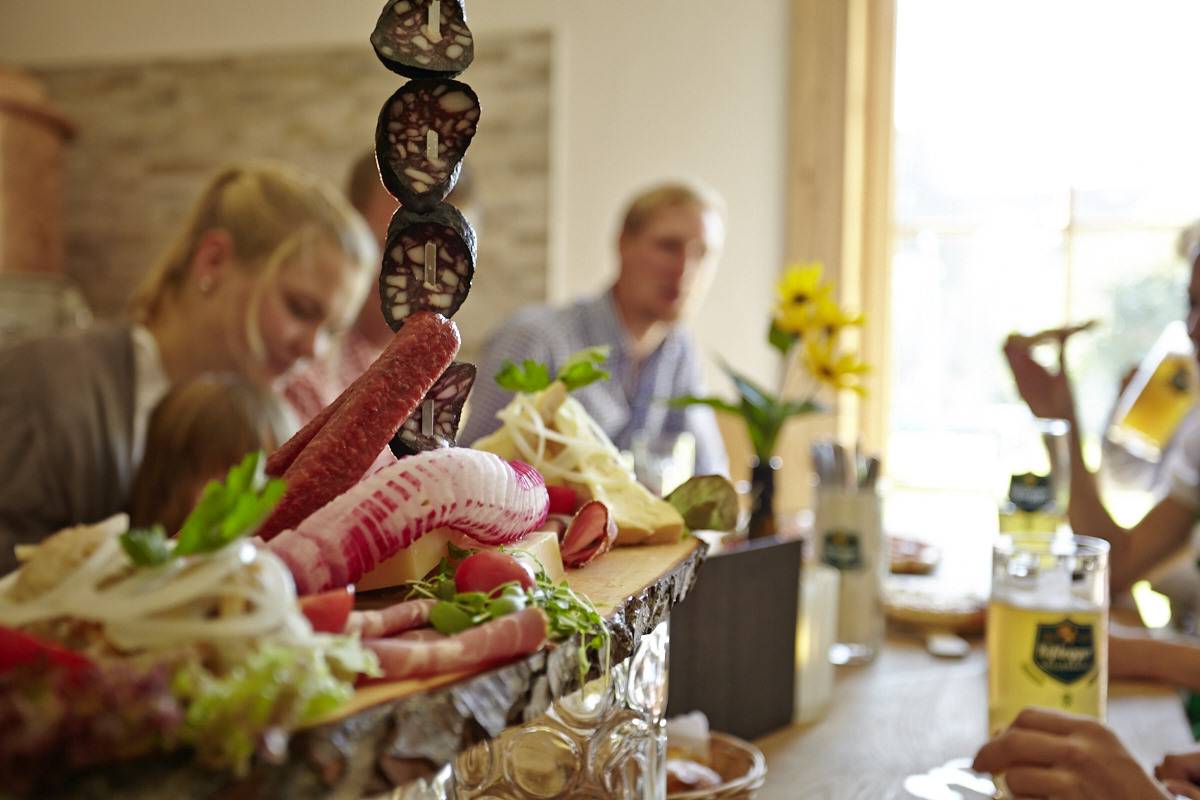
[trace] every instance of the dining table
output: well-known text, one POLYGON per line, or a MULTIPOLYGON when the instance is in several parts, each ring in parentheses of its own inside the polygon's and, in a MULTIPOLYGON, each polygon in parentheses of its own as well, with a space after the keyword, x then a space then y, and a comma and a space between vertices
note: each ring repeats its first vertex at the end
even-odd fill
MULTIPOLYGON (((970 650, 959 658, 935 657, 925 646, 926 630, 890 624, 878 655, 867 664, 837 666, 829 709, 812 723, 787 725, 754 741, 765 755, 768 772, 758 800, 910 800, 904 783, 956 760, 966 765, 987 739, 987 654, 981 633, 966 637, 970 650)), ((991 546, 996 534, 996 505, 976 496, 895 493, 887 499, 885 525, 891 535, 917 532, 916 537, 940 549, 939 565, 932 575, 890 575, 884 591, 923 589, 940 594, 973 595, 985 600, 990 582, 991 546)), ((1151 770, 1165 755, 1197 748, 1178 689, 1162 684, 1115 681, 1109 687, 1107 722, 1142 765, 1151 770)), ((1115 626, 1137 626, 1141 622, 1128 597, 1115 599, 1110 617, 1115 626)), ((950 792, 944 800, 975 800, 973 795, 950 792)))
MULTIPOLYGON (((792 725, 762 737, 755 742, 765 755, 768 769, 766 782, 756 797, 763 800, 909 800, 904 781, 958 759, 970 759, 987 739, 987 661, 982 639, 974 639, 969 654, 961 659, 938 658, 927 651, 919 638, 890 630, 877 659, 863 666, 838 666, 832 701, 824 717, 807 725, 792 725)), ((1140 763, 1150 769, 1167 754, 1196 748, 1178 691, 1163 685, 1113 681, 1109 691, 1108 722, 1140 763)))

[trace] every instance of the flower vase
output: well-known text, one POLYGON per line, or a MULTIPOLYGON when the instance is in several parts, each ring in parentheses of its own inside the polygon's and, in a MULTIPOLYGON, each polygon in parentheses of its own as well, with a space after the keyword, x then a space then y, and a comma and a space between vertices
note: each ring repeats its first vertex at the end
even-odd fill
POLYGON ((777 531, 774 507, 775 478, 782 466, 782 458, 773 456, 764 462, 756 457, 751 457, 751 512, 747 530, 749 540, 775 536, 777 531))

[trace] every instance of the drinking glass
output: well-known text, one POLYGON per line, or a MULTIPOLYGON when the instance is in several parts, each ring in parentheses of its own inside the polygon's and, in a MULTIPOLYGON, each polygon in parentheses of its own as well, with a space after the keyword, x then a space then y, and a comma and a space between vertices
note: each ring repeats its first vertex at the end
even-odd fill
POLYGON ((1109 596, 1108 543, 1099 539, 1065 533, 1055 535, 1018 533, 1000 536, 993 549, 992 589, 988 612, 987 629, 989 731, 992 736, 1004 730, 1024 707, 1035 706, 1090 716, 1103 721, 1106 715, 1109 596))
POLYGON ((1200 384, 1194 350, 1183 322, 1175 321, 1168 325, 1142 362, 1118 400, 1112 424, 1106 434, 1109 439, 1135 454, 1152 461, 1160 460, 1162 451, 1200 395, 1200 384))

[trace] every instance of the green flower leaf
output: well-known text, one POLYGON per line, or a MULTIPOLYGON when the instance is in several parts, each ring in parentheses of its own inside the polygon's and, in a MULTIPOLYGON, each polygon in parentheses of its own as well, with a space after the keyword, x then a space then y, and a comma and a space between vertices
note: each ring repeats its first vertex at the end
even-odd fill
POLYGON ((795 333, 782 330, 772 321, 768 333, 768 343, 781 354, 786 357, 790 349, 800 337, 795 333))

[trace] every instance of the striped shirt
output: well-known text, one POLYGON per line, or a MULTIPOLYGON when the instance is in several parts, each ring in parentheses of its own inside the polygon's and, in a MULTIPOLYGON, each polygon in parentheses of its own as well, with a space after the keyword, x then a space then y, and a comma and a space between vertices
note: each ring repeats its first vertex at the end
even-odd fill
POLYGON ((503 361, 531 359, 546 364, 552 376, 572 354, 588 346, 609 345, 610 353, 606 368, 612 373, 612 380, 596 382, 572 393, 620 449, 631 451, 639 438, 660 454, 679 433, 690 432, 696 439, 696 474, 728 473, 727 457, 713 411, 707 407, 670 408, 665 401, 676 396, 705 393, 701 367, 695 343, 682 327, 674 327, 657 349, 638 364, 632 359, 629 337, 617 315, 611 291, 594 298, 579 301, 560 309, 541 306, 525 308, 491 334, 484 348, 477 381, 471 394, 469 418, 459 438, 460 443, 470 444, 499 427, 496 415, 511 400, 512 394, 498 387, 493 379, 503 361))

